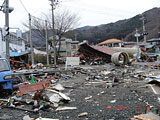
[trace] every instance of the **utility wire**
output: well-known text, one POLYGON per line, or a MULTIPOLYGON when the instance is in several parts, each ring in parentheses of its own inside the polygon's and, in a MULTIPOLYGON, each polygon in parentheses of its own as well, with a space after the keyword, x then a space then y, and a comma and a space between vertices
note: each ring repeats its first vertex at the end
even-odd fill
POLYGON ((5 3, 5 0, 4 1, 2 5, 2 7, 5 3))
POLYGON ((5 3, 5 0, 4 1, 2 5, 3 6, 0 6, 1 11, 5 3))
POLYGON ((19 0, 24 9, 27 13, 28 15, 29 13, 25 6, 21 0, 19 0))
MULTIPOLYGON (((27 13, 28 15, 29 13, 22 1, 23 0, 19 0, 24 9, 27 13)), ((46 21, 43 19, 39 18, 32 15, 30 16, 39 20, 46 21)))

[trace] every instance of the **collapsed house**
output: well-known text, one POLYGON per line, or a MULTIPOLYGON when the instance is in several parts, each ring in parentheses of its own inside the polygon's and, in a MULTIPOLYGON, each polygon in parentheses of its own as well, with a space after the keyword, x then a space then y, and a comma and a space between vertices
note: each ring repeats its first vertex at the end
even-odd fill
POLYGON ((85 60, 87 63, 96 64, 100 64, 113 62, 115 65, 119 65, 123 64, 124 65, 129 63, 129 57, 128 53, 124 51, 120 51, 114 50, 114 49, 107 46, 91 46, 89 45, 85 42, 84 42, 79 45, 80 46, 79 51, 81 53, 80 56, 81 60, 85 60))
POLYGON ((81 42, 83 43, 79 44, 79 52, 81 53, 80 56, 81 60, 84 60, 90 63, 91 62, 95 61, 100 62, 98 61, 108 62, 106 63, 111 62, 111 56, 115 53, 117 52, 111 48, 110 48, 106 46, 91 46, 86 43, 87 42, 81 42))

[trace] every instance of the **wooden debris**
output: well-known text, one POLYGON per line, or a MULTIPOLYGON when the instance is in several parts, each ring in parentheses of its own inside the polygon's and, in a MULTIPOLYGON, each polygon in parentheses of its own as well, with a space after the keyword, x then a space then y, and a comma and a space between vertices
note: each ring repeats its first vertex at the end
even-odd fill
POLYGON ((141 120, 157 120, 155 119, 151 119, 153 118, 146 117, 143 115, 138 115, 133 117, 136 119, 141 120))

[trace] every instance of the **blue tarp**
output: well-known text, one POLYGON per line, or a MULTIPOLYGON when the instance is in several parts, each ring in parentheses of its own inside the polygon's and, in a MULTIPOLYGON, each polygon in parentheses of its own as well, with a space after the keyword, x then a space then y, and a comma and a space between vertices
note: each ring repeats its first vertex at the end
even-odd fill
POLYGON ((152 57, 158 55, 155 53, 147 53, 148 56, 152 57))
POLYGON ((29 54, 29 52, 23 51, 21 52, 10 52, 10 57, 16 57, 21 56, 27 54, 29 54))

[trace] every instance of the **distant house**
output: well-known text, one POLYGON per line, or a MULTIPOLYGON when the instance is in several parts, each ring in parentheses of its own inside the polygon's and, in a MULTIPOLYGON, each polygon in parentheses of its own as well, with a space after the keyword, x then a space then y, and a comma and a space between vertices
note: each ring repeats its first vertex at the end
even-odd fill
MULTIPOLYGON (((75 52, 76 51, 78 50, 78 43, 80 42, 76 41, 72 41, 72 39, 66 38, 65 37, 61 38, 59 41, 58 39, 58 43, 56 47, 58 51, 59 49, 59 55, 63 57, 68 57, 72 56, 75 52), (60 49, 59 47, 60 44, 60 49)), ((53 48, 52 47, 51 51, 54 52, 53 48)), ((52 39, 51 37, 50 40, 52 39)))
MULTIPOLYGON (((71 55, 71 45, 72 39, 70 39, 63 37, 65 38, 62 38, 60 42, 61 42, 60 51, 60 56, 66 57, 70 57, 71 55)), ((59 47, 58 45, 57 47, 59 47)))
POLYGON ((149 49, 153 50, 153 52, 158 53, 160 53, 160 38, 152 38, 154 39, 147 40, 147 44, 146 49, 150 50, 149 49))
POLYGON ((72 56, 75 55, 79 48, 78 46, 79 42, 80 41, 72 41, 71 44, 72 56))
POLYGON ((128 42, 123 42, 123 47, 127 48, 131 48, 136 46, 137 44, 137 42, 130 42, 126 41, 128 42))
POLYGON ((106 40, 98 44, 99 46, 103 46, 114 47, 121 47, 122 45, 122 41, 117 39, 110 39, 106 40))

